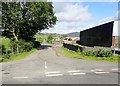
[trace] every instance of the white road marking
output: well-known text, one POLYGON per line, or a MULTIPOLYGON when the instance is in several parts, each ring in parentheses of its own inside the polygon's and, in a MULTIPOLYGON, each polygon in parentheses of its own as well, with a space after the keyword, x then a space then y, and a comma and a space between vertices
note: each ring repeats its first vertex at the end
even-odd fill
POLYGON ((15 79, 20 79, 21 78, 22 79, 29 78, 27 77, 12 77, 15 79))
POLYGON ((59 73, 61 72, 59 71, 55 71, 51 72, 45 72, 48 74, 59 73))
POLYGON ((70 75, 85 75, 87 73, 70 73, 70 75))
POLYGON ((103 69, 94 69, 97 71, 103 71, 103 69))
POLYGON ((45 60, 45 69, 47 69, 47 62, 45 60))
POLYGON ((99 74, 110 73, 108 72, 95 72, 93 73, 99 74))
POLYGON ((114 71, 118 71, 118 68, 114 68, 116 69, 111 69, 114 71))
POLYGON ((46 77, 55 76, 63 76, 63 74, 52 74, 50 75, 46 75, 46 77))
POLYGON ((80 70, 75 70, 71 71, 67 71, 70 73, 76 72, 80 72, 80 70))
POLYGON ((89 70, 93 72, 96 70, 89 70))

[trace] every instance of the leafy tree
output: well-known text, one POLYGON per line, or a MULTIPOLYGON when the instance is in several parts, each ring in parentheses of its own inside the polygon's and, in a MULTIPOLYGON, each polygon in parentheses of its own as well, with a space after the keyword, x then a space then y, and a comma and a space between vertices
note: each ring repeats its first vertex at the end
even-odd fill
POLYGON ((4 31, 2 35, 3 35, 15 41, 17 45, 17 52, 18 50, 18 45, 19 47, 18 43, 20 39, 27 41, 31 41, 33 40, 33 36, 39 31, 44 29, 48 29, 49 27, 53 27, 56 23, 57 19, 54 12, 53 7, 51 2, 2 2, 2 26, 4 29, 4 31))
POLYGON ((50 33, 47 38, 47 42, 50 43, 52 43, 53 37, 52 33, 51 35, 50 33))
POLYGON ((42 33, 38 33, 33 37, 37 40, 35 41, 39 41, 41 44, 43 41, 43 34, 42 33))

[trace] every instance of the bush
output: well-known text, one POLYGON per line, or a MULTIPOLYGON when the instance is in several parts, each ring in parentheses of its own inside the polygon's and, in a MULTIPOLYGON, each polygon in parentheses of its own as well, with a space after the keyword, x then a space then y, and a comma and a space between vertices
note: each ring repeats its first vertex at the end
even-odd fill
POLYGON ((107 50, 101 50, 97 51, 97 57, 111 57, 113 55, 112 52, 113 51, 107 50))
POLYGON ((22 52, 29 52, 33 47, 33 43, 31 42, 20 41, 19 44, 19 51, 22 52))
POLYGON ((113 55, 112 51, 108 50, 101 50, 101 49, 97 51, 83 51, 82 54, 86 56, 90 56, 101 57, 111 57, 113 55))
POLYGON ((9 59, 11 56, 11 54, 3 54, 2 57, 2 59, 9 59))
POLYGON ((7 51, 8 54, 12 53, 12 51, 13 50, 9 49, 7 51))
POLYGON ((7 53, 6 52, 6 50, 5 46, 0 44, 0 52, 3 54, 7 53))
POLYGON ((82 54, 86 56, 95 56, 96 54, 96 52, 94 51, 83 51, 82 54))
POLYGON ((34 43, 33 47, 35 48, 39 48, 41 45, 39 41, 35 41, 32 43, 34 43))

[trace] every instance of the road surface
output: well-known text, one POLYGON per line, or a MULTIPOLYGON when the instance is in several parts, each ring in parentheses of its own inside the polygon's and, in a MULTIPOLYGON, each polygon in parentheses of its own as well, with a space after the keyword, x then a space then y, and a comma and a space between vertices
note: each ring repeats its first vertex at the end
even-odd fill
POLYGON ((39 50, 28 56, 28 57, 21 60, 16 61, 6 62, 2 63, 2 84, 118 84, 118 65, 117 63, 107 62, 89 61, 87 60, 81 60, 73 58, 71 58, 61 55, 57 54, 54 50, 55 50, 55 47, 48 47, 41 50, 39 50))

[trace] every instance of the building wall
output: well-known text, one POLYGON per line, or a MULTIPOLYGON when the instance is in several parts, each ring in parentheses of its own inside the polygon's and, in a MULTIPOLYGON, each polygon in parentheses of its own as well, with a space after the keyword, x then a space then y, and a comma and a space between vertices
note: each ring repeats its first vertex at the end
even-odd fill
POLYGON ((113 39, 114 43, 112 47, 115 48, 119 48, 120 50, 120 36, 114 36, 114 40, 115 39, 114 41, 113 39))
POLYGON ((115 36, 113 36, 112 39, 112 49, 115 45, 115 36))
POLYGON ((113 25, 114 22, 110 22, 99 26, 94 27, 80 32, 80 44, 83 45, 92 47, 95 46, 110 47, 112 46, 112 39, 113 25))
POLYGON ((116 20, 115 22, 114 20, 114 24, 113 27, 114 25, 113 30, 113 43, 114 43, 112 47, 113 48, 119 48, 120 50, 120 20, 116 20))

